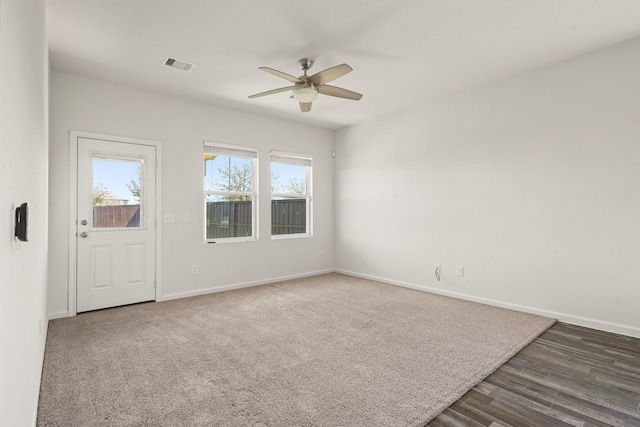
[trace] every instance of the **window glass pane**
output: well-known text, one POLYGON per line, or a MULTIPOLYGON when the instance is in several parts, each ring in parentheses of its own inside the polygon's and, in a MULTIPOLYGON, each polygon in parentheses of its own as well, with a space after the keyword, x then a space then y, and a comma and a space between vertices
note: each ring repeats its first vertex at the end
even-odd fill
POLYGON ((284 235, 305 234, 309 232, 308 226, 309 192, 307 177, 311 167, 300 162, 286 163, 286 159, 283 155, 276 159, 282 161, 275 161, 272 153, 271 172, 272 191, 271 208, 271 235, 284 235))
POLYGON ((272 182, 272 193, 289 194, 307 194, 307 167, 298 165, 272 162, 271 164, 272 182))
POLYGON ((306 214, 307 200, 303 198, 277 198, 271 201, 272 235, 295 234, 303 234, 307 232, 306 220, 307 216, 306 214))
POLYGON ((94 158, 93 163, 92 203, 93 207, 93 228, 139 228, 141 223, 141 215, 140 202, 142 194, 141 175, 143 165, 142 161, 94 158))
POLYGON ((252 166, 252 159, 222 155, 217 155, 214 153, 204 153, 205 170, 204 187, 205 191, 221 191, 244 192, 252 192, 253 173, 252 166))
POLYGON ((205 217, 206 225, 206 239, 210 239, 236 237, 247 237, 252 235, 252 200, 251 196, 218 196, 210 195, 206 197, 206 213, 205 217))

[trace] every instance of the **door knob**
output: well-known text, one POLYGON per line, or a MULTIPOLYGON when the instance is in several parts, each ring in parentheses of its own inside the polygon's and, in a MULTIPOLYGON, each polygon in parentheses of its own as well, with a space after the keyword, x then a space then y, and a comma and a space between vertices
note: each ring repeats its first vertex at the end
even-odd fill
POLYGON ((89 235, 88 234, 87 232, 82 232, 81 234, 80 232, 80 237, 85 238, 89 235))
POLYGON ((82 220, 81 223, 81 225, 86 225, 88 224, 87 220, 82 220))

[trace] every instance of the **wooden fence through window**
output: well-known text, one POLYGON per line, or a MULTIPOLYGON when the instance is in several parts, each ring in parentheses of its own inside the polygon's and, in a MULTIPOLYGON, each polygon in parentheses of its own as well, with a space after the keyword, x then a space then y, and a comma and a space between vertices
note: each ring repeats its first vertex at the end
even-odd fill
POLYGON ((271 207, 271 222, 272 220, 271 231, 272 235, 293 234, 301 234, 306 233, 307 229, 306 224, 306 199, 285 199, 283 200, 272 200, 271 207))
POLYGON ((94 206, 93 211, 93 228, 115 228, 140 227, 140 205, 117 205, 115 206, 94 206))
MULTIPOLYGON (((207 239, 251 236, 252 212, 250 201, 224 201, 222 202, 207 202, 206 209, 206 235, 207 239)), ((272 221, 271 230, 272 235, 293 234, 306 233, 306 199, 286 199, 284 200, 273 200, 271 204, 271 217, 272 221)), ((98 228, 117 228, 140 227, 140 205, 123 205, 121 206, 94 206, 93 211, 93 227, 98 228)))
MULTIPOLYGON (((250 201, 225 201, 221 202, 208 202, 206 208, 206 235, 207 239, 250 236, 252 214, 250 201)), ((306 233, 306 199, 290 199, 286 200, 272 200, 271 218, 272 222, 271 231, 273 235, 306 233)))

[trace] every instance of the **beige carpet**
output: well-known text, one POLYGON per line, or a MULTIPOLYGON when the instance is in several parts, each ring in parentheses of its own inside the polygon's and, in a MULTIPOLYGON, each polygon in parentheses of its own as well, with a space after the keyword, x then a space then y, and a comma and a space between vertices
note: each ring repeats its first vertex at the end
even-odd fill
POLYGON ((38 411, 39 426, 422 426, 555 322, 550 319, 444 297, 337 274, 326 275, 180 300, 131 306, 89 313, 50 322, 38 411))

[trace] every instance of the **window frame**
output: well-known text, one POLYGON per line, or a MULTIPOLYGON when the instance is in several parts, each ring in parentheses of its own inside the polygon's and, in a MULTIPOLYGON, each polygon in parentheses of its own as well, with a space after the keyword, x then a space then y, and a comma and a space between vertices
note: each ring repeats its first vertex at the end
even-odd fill
MULTIPOLYGON (((203 157, 207 154, 216 154, 231 157, 250 159, 252 167, 251 192, 224 191, 218 190, 206 190, 206 181, 203 177, 203 229, 204 243, 209 244, 247 242, 253 242, 258 240, 258 196, 259 198, 258 177, 259 173, 258 168, 259 164, 258 159, 258 148, 252 147, 220 143, 209 141, 203 141, 203 157), (207 196, 246 196, 251 196, 251 236, 207 238, 207 196)), ((206 178, 206 159, 203 162, 203 174, 206 178)))
POLYGON ((272 228, 273 226, 272 209, 270 209, 270 235, 272 240, 303 238, 313 237, 313 199, 312 195, 313 189, 312 181, 313 171, 313 159, 311 155, 271 150, 270 155, 270 184, 271 193, 270 202, 271 206, 275 197, 287 199, 298 198, 306 200, 306 217, 305 221, 306 229, 304 233, 277 234, 273 234, 272 228), (294 165, 306 167, 306 194, 278 193, 272 191, 273 185, 273 163, 294 165))

